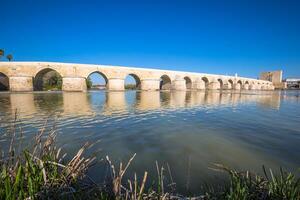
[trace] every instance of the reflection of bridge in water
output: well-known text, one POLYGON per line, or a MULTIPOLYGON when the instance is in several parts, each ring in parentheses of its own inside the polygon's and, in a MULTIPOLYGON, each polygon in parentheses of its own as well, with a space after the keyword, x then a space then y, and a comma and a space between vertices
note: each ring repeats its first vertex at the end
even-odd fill
POLYGON ((223 92, 211 91, 202 92, 184 91, 163 92, 157 91, 136 91, 138 92, 131 91, 129 92, 101 92, 79 93, 60 92, 56 93, 24 93, 20 94, 16 93, 12 93, 2 94, 1 101, 11 102, 9 106, 1 107, 0 111, 6 112, 10 110, 12 114, 16 108, 22 113, 22 117, 31 116, 35 113, 49 113, 49 111, 54 112, 60 116, 81 115, 93 115, 98 114, 111 115, 115 113, 125 112, 130 112, 129 109, 134 109, 138 111, 149 111, 159 109, 178 109, 204 106, 210 108, 225 106, 235 106, 241 104, 256 104, 260 106, 276 109, 279 109, 280 105, 280 101, 282 97, 280 91, 276 92, 261 92, 261 94, 253 93, 249 92, 245 93, 223 92), (128 95, 132 96, 132 99, 127 98, 128 95), (54 107, 56 111, 52 111, 54 107))

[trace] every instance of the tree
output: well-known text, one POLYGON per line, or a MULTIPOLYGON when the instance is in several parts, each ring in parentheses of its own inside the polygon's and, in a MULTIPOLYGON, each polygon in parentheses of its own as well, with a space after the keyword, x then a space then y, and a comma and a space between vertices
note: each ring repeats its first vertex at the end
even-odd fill
POLYGON ((52 90, 61 90, 62 88, 62 78, 58 73, 54 72, 48 72, 51 73, 48 77, 44 77, 43 86, 43 90, 47 90, 45 91, 52 90))
POLYGON ((0 49, 0 59, 3 55, 4 57, 4 50, 2 49, 0 49))
POLYGON ((133 90, 137 89, 136 84, 126 84, 125 87, 125 89, 132 90, 133 90))
POLYGON ((89 76, 86 80, 86 84, 88 89, 92 89, 91 88, 93 84, 92 81, 90 77, 89 76))
POLYGON ((11 61, 13 58, 12 54, 9 54, 5 57, 9 60, 7 61, 11 61))
MULTIPOLYGON (((5 55, 5 51, 2 49, 0 49, 0 59, 5 55)), ((11 61, 13 58, 12 54, 9 54, 5 57, 9 60, 7 61, 11 61)))

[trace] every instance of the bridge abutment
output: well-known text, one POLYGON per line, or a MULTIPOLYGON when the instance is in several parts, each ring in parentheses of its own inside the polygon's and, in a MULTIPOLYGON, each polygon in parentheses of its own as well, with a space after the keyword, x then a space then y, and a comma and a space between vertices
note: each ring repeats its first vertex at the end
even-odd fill
POLYGON ((9 81, 10 91, 16 92, 20 92, 33 91, 33 77, 29 76, 23 76, 19 77, 13 76, 11 77, 9 77, 9 81))
POLYGON ((85 91, 87 90, 86 79, 81 77, 63 77, 62 90, 65 91, 76 91, 80 92, 81 91, 85 91))
POLYGON ((141 90, 159 90, 160 88, 160 80, 152 79, 144 79, 142 80, 141 81, 141 90))

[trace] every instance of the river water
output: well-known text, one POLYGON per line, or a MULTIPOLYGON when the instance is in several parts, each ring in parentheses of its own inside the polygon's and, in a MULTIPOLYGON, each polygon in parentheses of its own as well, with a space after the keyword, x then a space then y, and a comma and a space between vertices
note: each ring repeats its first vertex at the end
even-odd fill
MULTIPOLYGON (((141 177, 145 169, 151 174, 151 178, 156 179, 156 161, 166 169, 169 164, 172 176, 177 185, 178 191, 197 193, 205 183, 213 184, 223 182, 223 173, 209 169, 215 163, 220 163, 239 170, 251 170, 262 174, 262 165, 276 170, 281 166, 288 170, 299 174, 300 160, 300 91, 222 92, 215 91, 205 92, 152 92, 134 91, 118 92, 93 91, 85 93, 44 92, 36 93, 0 93, 0 134, 4 134, 13 116, 16 108, 21 122, 25 140, 29 140, 43 125, 47 118, 49 127, 55 124, 58 134, 58 144, 63 147, 70 155, 87 141, 92 142, 100 140, 88 153, 96 153, 99 160, 107 155, 115 162, 121 161, 126 162, 135 152, 137 155, 129 169, 128 176, 135 172, 141 177)), ((100 161, 89 172, 96 181, 101 181, 105 175, 105 168, 101 167, 104 161, 100 161)), ((1 138, 0 146, 3 150, 7 145, 7 140, 1 138)))

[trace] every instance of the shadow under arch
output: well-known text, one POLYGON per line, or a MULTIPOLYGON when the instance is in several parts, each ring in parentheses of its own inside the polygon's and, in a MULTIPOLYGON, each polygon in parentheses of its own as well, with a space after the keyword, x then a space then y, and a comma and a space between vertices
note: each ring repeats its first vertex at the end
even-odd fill
POLYGON ((162 75, 160 78, 160 90, 170 90, 171 88, 171 80, 169 76, 167 75, 162 75))
POLYGON ((0 73, 0 91, 9 91, 9 80, 8 76, 1 72, 0 73))
POLYGON ((192 81, 190 77, 187 76, 185 77, 184 78, 186 86, 186 89, 190 89, 188 90, 192 89, 192 81))
POLYGON ((221 90, 223 89, 223 84, 224 86, 223 81, 222 79, 219 79, 217 80, 219 83, 218 89, 221 90))
POLYGON ((228 89, 233 89, 234 88, 234 84, 232 80, 230 78, 228 81, 228 89))
POLYGON ((86 79, 87 88, 88 90, 92 89, 99 90, 107 89, 108 80, 107 76, 103 73, 99 71, 94 71, 89 74, 86 79), (97 81, 93 81, 92 78, 97 79, 98 79, 97 81))
POLYGON ((205 89, 209 89, 209 81, 207 77, 202 77, 201 80, 205 82, 204 83, 205 89))
POLYGON ((250 86, 249 81, 245 81, 243 88, 243 89, 248 90, 249 90, 249 84, 250 86))
POLYGON ((55 70, 51 68, 46 68, 41 70, 35 75, 33 83, 35 92, 36 91, 53 90, 61 90, 62 88, 62 76, 55 70))
POLYGON ((240 80, 238 80, 236 85, 236 89, 239 90, 243 89, 242 88, 242 81, 240 80))
POLYGON ((138 75, 131 73, 132 74, 128 74, 125 78, 124 85, 125 83, 125 89, 140 90, 141 88, 141 81, 138 75), (135 83, 136 84, 132 83, 126 83, 126 79, 130 77, 132 77, 134 79, 135 83))

